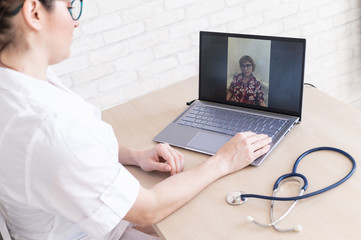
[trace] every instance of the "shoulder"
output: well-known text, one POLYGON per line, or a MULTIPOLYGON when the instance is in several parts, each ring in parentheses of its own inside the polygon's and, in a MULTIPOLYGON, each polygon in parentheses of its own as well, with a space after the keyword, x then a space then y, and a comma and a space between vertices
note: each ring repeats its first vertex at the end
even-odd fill
POLYGON ((242 79, 242 73, 236 73, 238 74, 234 74, 234 78, 237 79, 242 79))
POLYGON ((242 73, 236 73, 238 74, 234 74, 233 77, 233 83, 236 83, 242 80, 242 73))
POLYGON ((252 78, 251 78, 253 83, 258 86, 259 84, 260 86, 261 81, 257 80, 257 77, 253 75, 252 74, 252 78))
POLYGON ((66 163, 68 161, 87 161, 89 158, 105 156, 117 156, 117 141, 111 126, 110 125, 95 117, 79 116, 73 116, 69 114, 50 113, 42 121, 34 141, 39 146, 39 154, 44 155, 41 149, 47 147, 51 148, 48 154, 60 156, 63 156, 62 162, 66 163))

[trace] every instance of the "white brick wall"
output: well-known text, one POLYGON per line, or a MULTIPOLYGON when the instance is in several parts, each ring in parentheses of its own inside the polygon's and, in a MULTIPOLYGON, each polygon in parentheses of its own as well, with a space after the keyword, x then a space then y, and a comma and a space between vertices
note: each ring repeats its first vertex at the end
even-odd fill
POLYGON ((361 109, 361 0, 355 0, 191 0, 86 0, 79 28, 75 32, 71 57, 53 68, 69 87, 90 102, 103 109, 123 102, 198 74, 198 35, 201 30, 298 37, 307 38, 306 69, 305 80, 334 96, 361 109))

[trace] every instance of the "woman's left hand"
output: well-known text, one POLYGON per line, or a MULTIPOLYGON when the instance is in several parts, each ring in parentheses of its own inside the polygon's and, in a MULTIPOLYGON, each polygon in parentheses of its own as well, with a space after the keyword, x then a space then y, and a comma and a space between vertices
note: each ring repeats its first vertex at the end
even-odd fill
POLYGON ((155 171, 153 170, 164 172, 169 172, 173 175, 182 172, 184 169, 184 162, 183 155, 178 151, 171 147, 166 143, 160 143, 162 144, 157 144, 154 148, 147 150, 141 153, 138 160, 140 168, 146 171, 155 171))

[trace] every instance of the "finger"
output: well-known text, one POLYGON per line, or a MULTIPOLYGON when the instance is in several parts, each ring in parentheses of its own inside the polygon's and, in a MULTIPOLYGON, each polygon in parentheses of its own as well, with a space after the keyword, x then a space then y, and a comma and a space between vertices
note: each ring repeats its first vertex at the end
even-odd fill
POLYGON ((170 146, 166 143, 161 143, 163 144, 159 144, 159 152, 157 154, 170 165, 171 169, 171 174, 173 175, 176 168, 175 162, 172 154, 168 150, 170 146))
POLYGON ((177 154, 179 165, 180 166, 178 170, 178 173, 184 171, 184 157, 182 153, 177 150, 174 149, 175 153, 177 154))
POLYGON ((256 159, 261 156, 265 154, 269 151, 270 147, 270 145, 267 145, 259 149, 254 152, 255 159, 256 159))
MULTIPOLYGON (((258 134, 251 132, 244 132, 246 133, 241 133, 239 134, 240 138, 240 140, 243 140, 246 144, 251 146, 265 139, 270 139, 269 138, 267 135, 263 134, 258 134)), ((270 140, 266 140, 268 141, 270 140)))
POLYGON ((176 173, 179 173, 183 171, 184 169, 184 159, 182 154, 178 151, 174 149, 173 150, 173 151, 176 157, 174 158, 176 159, 177 171, 176 173))
POLYGON ((171 172, 171 176, 172 175, 176 174, 178 166, 177 165, 177 161, 176 157, 171 150, 171 149, 168 148, 167 150, 169 154, 171 157, 166 160, 168 164, 172 166, 171 172))
POLYGON ((164 144, 164 151, 166 151, 169 156, 167 159, 163 159, 170 165, 172 169, 171 170, 171 175, 173 175, 180 172, 182 168, 179 156, 179 154, 177 154, 175 149, 174 149, 168 144, 164 144))
POLYGON ((252 144, 257 142, 263 139, 269 138, 268 137, 268 135, 264 134, 258 134, 254 133, 253 135, 249 135, 248 138, 250 143, 252 143, 252 144))
POLYGON ((153 167, 153 171, 154 170, 162 172, 171 172, 172 168, 171 167, 168 163, 156 162, 152 162, 153 167))
POLYGON ((183 161, 183 157, 180 153, 180 152, 171 147, 169 147, 169 151, 170 151, 173 157, 176 168, 175 168, 173 173, 176 174, 181 172, 182 170, 183 172, 184 165, 183 161))
POLYGON ((238 136, 241 138, 246 138, 257 135, 256 133, 249 131, 245 132, 240 132, 237 134, 235 135, 238 136))
POLYGON ((185 171, 184 170, 184 156, 181 152, 177 151, 178 154, 180 159, 181 165, 181 172, 185 171))
POLYGON ((256 140, 256 141, 252 143, 252 147, 254 150, 255 151, 265 146, 270 144, 272 142, 272 138, 271 138, 266 135, 264 136, 259 136, 258 140, 256 140))
POLYGON ((179 151, 168 145, 167 144, 167 148, 170 153, 173 157, 173 159, 175 166, 174 171, 171 172, 171 174, 174 174, 182 172, 184 169, 184 160, 183 153, 182 155, 179 151))
POLYGON ((176 161, 177 169, 176 173, 179 173, 183 171, 183 160, 181 155, 177 150, 173 149, 173 152, 175 156, 176 161))
POLYGON ((178 156, 172 151, 172 149, 169 145, 168 150, 169 152, 172 156, 172 158, 168 160, 172 161, 173 166, 174 166, 171 171, 171 175, 173 175, 177 173, 178 171, 178 158, 177 160, 178 156))

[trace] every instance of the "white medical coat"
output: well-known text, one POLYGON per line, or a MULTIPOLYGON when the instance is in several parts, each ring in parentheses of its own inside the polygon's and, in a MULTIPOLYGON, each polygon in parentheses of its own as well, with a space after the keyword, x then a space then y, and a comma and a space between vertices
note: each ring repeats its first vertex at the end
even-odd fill
POLYGON ((133 205, 137 197, 139 189, 139 183, 118 161, 118 144, 111 126, 101 120, 100 111, 66 88, 51 71, 48 71, 48 81, 39 80, 9 69, 0 68, 0 212, 6 221, 7 226, 13 238, 18 239, 118 239, 126 226, 121 224, 122 219, 133 205))

